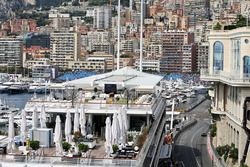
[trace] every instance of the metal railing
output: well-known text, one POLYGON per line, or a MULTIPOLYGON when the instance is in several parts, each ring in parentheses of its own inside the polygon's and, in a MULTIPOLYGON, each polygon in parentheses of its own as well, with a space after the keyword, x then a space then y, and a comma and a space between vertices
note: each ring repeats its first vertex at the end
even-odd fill
POLYGON ((109 167, 116 166, 121 166, 128 167, 126 166, 135 167, 137 166, 136 161, 135 159, 113 159, 109 158, 105 159, 85 158, 78 158, 80 157, 70 158, 51 156, 52 157, 46 156, 38 156, 32 157, 34 156, 14 155, 7 155, 5 156, 0 157, 0 162, 3 163, 23 164, 34 167, 39 166, 42 164, 48 164, 48 166, 52 166, 54 164, 58 165, 83 166, 111 166, 109 167))
POLYGON ((250 74, 246 73, 229 72, 214 70, 211 72, 210 73, 208 69, 201 69, 200 75, 201 73, 201 78, 206 79, 214 79, 223 81, 231 83, 240 84, 249 84, 250 82, 250 74))

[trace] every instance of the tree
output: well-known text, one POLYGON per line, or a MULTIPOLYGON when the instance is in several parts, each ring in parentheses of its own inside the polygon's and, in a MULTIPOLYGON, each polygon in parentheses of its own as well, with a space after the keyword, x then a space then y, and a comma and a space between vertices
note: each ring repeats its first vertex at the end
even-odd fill
POLYGON ((72 3, 72 6, 80 6, 80 2, 79 4, 78 0, 74 0, 72 3))
POLYGON ((84 20, 86 24, 93 24, 93 17, 84 17, 84 20))
POLYGON ((33 150, 38 150, 40 147, 40 142, 38 141, 30 141, 30 146, 32 149, 33 150))
POLYGON ((217 23, 213 28, 215 30, 221 30, 222 28, 221 24, 218 22, 217 23))

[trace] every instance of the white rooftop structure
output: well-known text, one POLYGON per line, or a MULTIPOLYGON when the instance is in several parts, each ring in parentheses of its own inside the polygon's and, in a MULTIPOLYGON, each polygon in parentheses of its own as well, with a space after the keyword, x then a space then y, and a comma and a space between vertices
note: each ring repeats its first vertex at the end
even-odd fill
POLYGON ((130 67, 125 67, 123 68, 118 70, 103 74, 88 77, 67 82, 65 84, 73 85, 77 87, 78 88, 86 89, 87 88, 93 87, 98 87, 103 88, 105 84, 116 84, 118 89, 125 88, 133 88, 137 91, 140 91, 153 92, 155 87, 163 78, 162 76, 155 75, 142 72, 140 72, 130 67))

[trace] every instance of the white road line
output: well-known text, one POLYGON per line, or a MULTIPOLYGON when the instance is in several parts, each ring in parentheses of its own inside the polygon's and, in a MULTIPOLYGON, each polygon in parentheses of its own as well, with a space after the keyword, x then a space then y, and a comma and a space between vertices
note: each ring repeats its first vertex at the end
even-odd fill
POLYGON ((195 136, 199 133, 200 133, 200 132, 202 128, 200 128, 200 129, 196 131, 193 135, 192 139, 191 140, 192 152, 195 158, 196 162, 199 167, 201 167, 201 165, 200 164, 196 158, 194 151, 193 142, 195 136))

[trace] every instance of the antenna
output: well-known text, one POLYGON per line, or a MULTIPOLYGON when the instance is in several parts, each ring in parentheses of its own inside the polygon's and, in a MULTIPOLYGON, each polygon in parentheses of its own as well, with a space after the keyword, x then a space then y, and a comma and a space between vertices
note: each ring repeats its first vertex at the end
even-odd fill
POLYGON ((118 24, 117 22, 118 26, 118 36, 117 41, 118 39, 117 48, 117 70, 119 70, 120 66, 120 11, 121 9, 120 4, 120 0, 118 0, 118 24))
POLYGON ((141 0, 141 16, 140 25, 141 23, 140 32, 140 72, 142 72, 142 64, 143 50, 143 1, 145 0, 141 0))

